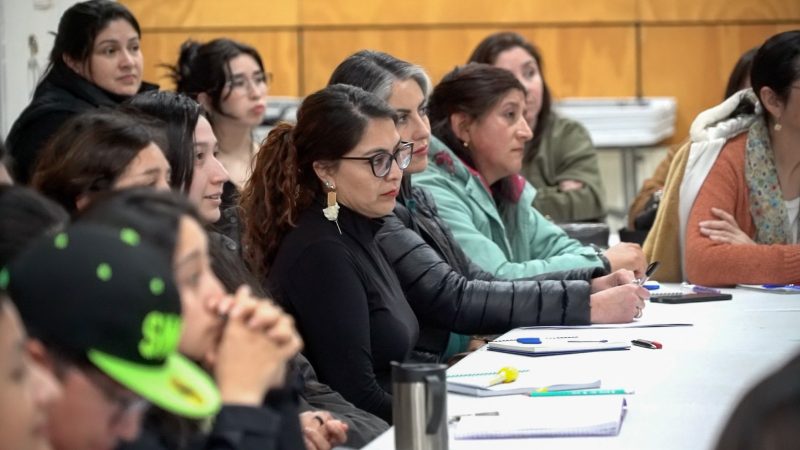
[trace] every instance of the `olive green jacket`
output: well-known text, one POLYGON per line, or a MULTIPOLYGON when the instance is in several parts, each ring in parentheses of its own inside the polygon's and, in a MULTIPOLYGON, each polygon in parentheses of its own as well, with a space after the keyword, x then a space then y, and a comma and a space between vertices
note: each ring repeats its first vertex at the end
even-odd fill
POLYGON ((538 151, 527 145, 521 173, 536 189, 538 193, 532 205, 544 215, 559 223, 602 220, 605 215, 605 193, 599 170, 597 154, 586 129, 576 121, 553 114, 549 117, 538 151), (564 180, 575 180, 583 182, 584 186, 580 189, 564 192, 559 189, 559 182, 564 180))

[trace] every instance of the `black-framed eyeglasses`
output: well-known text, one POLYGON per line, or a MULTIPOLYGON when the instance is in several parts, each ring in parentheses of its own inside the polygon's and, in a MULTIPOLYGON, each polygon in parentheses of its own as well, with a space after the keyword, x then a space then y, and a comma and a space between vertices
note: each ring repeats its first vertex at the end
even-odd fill
POLYGON ((411 162, 413 150, 413 143, 409 142, 401 141, 392 153, 382 150, 370 157, 340 157, 340 159, 349 160, 364 160, 369 162, 374 176, 380 178, 385 177, 391 170, 391 165, 393 160, 397 162, 398 166, 401 170, 405 170, 411 162))

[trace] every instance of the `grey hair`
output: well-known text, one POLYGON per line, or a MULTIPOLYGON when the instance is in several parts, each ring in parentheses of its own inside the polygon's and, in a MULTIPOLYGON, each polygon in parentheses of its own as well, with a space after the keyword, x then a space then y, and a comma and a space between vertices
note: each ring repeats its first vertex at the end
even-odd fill
POLYGON ((404 61, 386 53, 372 50, 361 50, 347 58, 339 64, 332 74, 328 84, 346 84, 356 86, 374 94, 385 101, 390 97, 392 86, 395 81, 404 81, 412 78, 419 86, 426 100, 431 92, 431 80, 420 66, 404 61))

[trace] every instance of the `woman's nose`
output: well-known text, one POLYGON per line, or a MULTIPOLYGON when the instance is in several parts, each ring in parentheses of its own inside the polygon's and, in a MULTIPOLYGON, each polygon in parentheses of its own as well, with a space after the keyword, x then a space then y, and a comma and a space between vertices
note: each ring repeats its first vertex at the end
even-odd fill
POLYGON ((533 138, 533 133, 530 127, 524 117, 521 117, 520 124, 517 134, 522 141, 527 141, 533 138))

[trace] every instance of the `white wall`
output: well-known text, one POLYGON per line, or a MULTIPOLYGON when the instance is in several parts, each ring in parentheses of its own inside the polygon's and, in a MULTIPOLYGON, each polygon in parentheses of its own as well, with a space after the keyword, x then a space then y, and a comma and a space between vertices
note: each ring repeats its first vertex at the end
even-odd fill
POLYGON ((53 36, 49 33, 57 31, 58 21, 63 12, 77 1, 73 0, 0 0, 0 134, 4 139, 15 119, 29 102, 36 82, 29 71, 30 53, 27 40, 32 33, 38 42, 38 53, 35 59, 39 69, 39 76, 47 66, 48 55, 53 45, 53 36))

